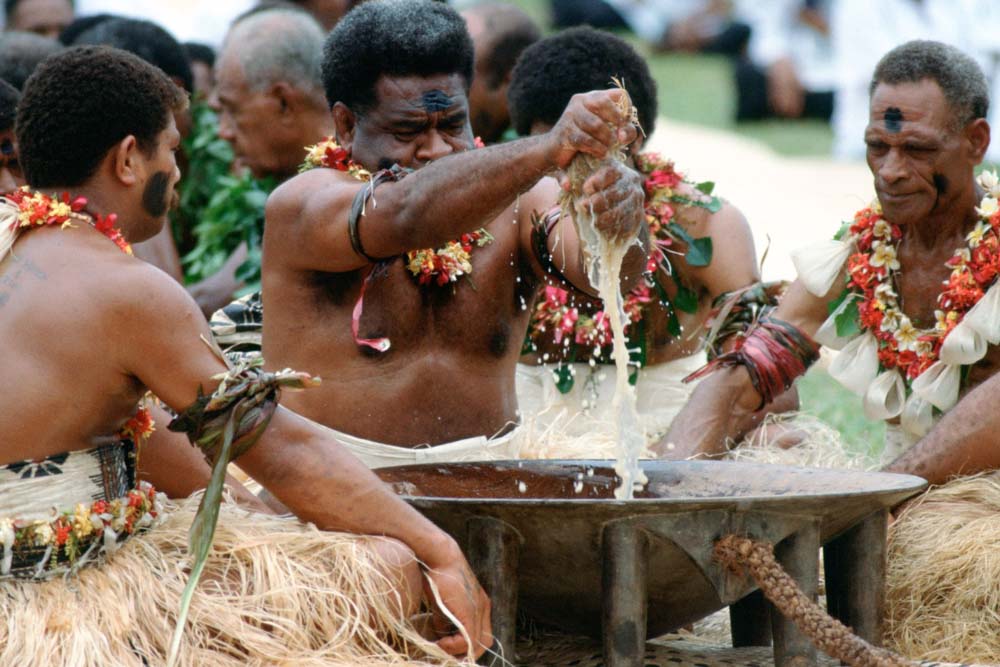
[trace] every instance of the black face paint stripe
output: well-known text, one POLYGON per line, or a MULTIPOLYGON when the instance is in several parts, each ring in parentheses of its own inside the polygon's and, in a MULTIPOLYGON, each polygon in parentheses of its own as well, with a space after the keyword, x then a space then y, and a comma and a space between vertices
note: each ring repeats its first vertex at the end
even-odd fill
POLYGON ((432 113, 444 111, 451 107, 454 103, 453 98, 440 90, 436 89, 427 92, 422 95, 421 100, 423 106, 428 113, 432 113))
POLYGON ((156 172, 149 180, 143 192, 142 201, 143 208, 153 217, 159 217, 165 214, 169 207, 169 200, 167 196, 167 192, 170 184, 170 175, 166 172, 156 172))
POLYGON ((940 174, 934 174, 932 178, 937 191, 939 197, 945 194, 949 187, 949 181, 944 175, 940 174))
POLYGON ((900 109, 894 107, 890 107, 886 109, 883 117, 885 124, 887 130, 894 133, 899 132, 902 128, 902 124, 905 119, 900 109))

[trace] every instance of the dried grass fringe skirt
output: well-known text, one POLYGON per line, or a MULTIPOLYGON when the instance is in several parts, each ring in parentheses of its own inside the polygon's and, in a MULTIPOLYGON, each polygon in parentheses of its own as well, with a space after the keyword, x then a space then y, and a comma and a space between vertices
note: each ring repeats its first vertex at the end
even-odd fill
POLYGON ((886 595, 886 645, 909 657, 928 660, 955 660, 995 664, 1000 662, 1000 478, 994 473, 956 480, 931 490, 907 506, 890 529, 886 595))
MULTIPOLYGON (((291 519, 250 513, 227 503, 223 505, 213 550, 192 605, 178 664, 188 667, 403 665, 449 662, 433 645, 422 640, 401 615, 400 604, 368 538, 322 531, 291 519)), ((164 665, 182 592, 187 582, 187 532, 197 506, 197 496, 172 506, 164 525, 131 538, 104 562, 82 568, 76 575, 45 582, 0 580, 0 665, 84 667, 135 667, 164 665)))

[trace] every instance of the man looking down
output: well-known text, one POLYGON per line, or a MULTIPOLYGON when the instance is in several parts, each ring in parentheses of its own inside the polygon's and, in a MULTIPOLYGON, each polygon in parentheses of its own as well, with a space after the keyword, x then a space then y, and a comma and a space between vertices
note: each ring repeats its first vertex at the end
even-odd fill
MULTIPOLYGON (((889 420, 885 456, 889 462, 928 432, 942 413, 963 409, 964 394, 994 374, 1000 361, 1000 289, 995 284, 1000 266, 996 179, 988 176, 977 180, 974 173, 990 142, 988 86, 977 63, 957 49, 935 42, 911 41, 891 51, 879 62, 871 82, 870 119, 866 132, 867 156, 878 200, 857 213, 833 240, 799 252, 794 258, 800 276, 771 317, 761 319, 742 342, 742 348, 713 362, 719 370, 702 383, 660 444, 663 456, 717 455, 746 428, 747 417, 793 383, 817 356, 819 342, 841 351, 829 374, 862 397, 868 418, 889 420)), ((931 474, 927 446, 920 446, 895 471, 931 474)), ((947 478, 947 470, 933 470, 933 480, 947 478)))
MULTIPOLYGON (((605 89, 574 96, 549 133, 474 151, 466 99, 473 70, 472 44, 462 18, 445 4, 429 1, 374 0, 352 10, 328 36, 323 72, 338 142, 319 145, 309 157, 313 168, 280 186, 268 200, 263 263, 263 355, 268 368, 303 367, 324 377, 323 387, 290 398, 287 406, 330 427, 370 465, 397 465, 408 461, 501 458, 515 455, 510 436, 518 421, 514 373, 534 296, 548 278, 560 279, 593 294, 584 272, 582 250, 571 216, 563 215, 553 224, 531 224, 552 210, 559 196, 559 184, 544 176, 564 168, 579 152, 603 158, 612 146, 631 144, 637 132, 619 106, 625 93, 605 89)), ((640 177, 619 162, 611 162, 586 180, 584 206, 593 209, 599 233, 626 240, 645 235, 640 177)), ((638 244, 626 255, 623 273, 626 289, 639 278, 646 254, 638 244)))

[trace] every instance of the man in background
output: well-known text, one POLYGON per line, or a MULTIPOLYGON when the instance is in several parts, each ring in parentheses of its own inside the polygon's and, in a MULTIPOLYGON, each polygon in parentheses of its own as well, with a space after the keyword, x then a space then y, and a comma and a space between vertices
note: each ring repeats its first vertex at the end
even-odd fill
POLYGON ((487 3, 474 6, 461 12, 473 41, 475 52, 475 71, 469 95, 470 117, 473 133, 488 144, 515 137, 515 133, 511 132, 507 94, 514 65, 522 52, 541 38, 541 31, 529 15, 510 3, 487 3))
POLYGON ((5 0, 4 6, 6 30, 30 32, 54 39, 58 37, 61 31, 71 23, 74 17, 74 5, 72 0, 5 0))

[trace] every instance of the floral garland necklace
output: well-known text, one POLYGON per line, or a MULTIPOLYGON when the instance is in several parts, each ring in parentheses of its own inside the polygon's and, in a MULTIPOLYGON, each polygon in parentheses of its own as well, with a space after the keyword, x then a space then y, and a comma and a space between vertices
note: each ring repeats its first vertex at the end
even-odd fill
POLYGON ((41 192, 33 192, 28 186, 24 186, 5 195, 5 199, 16 205, 18 212, 16 219, 10 224, 13 229, 22 229, 58 225, 64 229, 74 226, 73 221, 85 222, 110 239, 125 253, 131 255, 133 250, 119 229, 115 225, 118 216, 113 213, 106 216, 84 212, 88 199, 81 197, 71 198, 68 193, 63 193, 60 199, 53 198, 41 192))
MULTIPOLYGON (((472 271, 471 254, 474 248, 487 246, 494 241, 494 237, 482 228, 476 231, 464 234, 458 240, 449 242, 440 248, 412 250, 406 253, 406 267, 417 280, 420 285, 434 284, 442 286, 455 282, 461 277, 470 275, 472 271)), ((307 148, 307 156, 299 171, 300 173, 319 167, 330 168, 344 172, 361 181, 370 181, 372 176, 370 172, 352 160, 347 150, 338 145, 332 137, 328 137, 315 145, 307 148)))
MULTIPOLYGON (((685 260, 692 266, 707 266, 711 260, 712 247, 710 238, 693 238, 675 219, 675 205, 699 206, 713 213, 721 208, 721 200, 711 195, 714 185, 710 183, 692 183, 675 170, 674 163, 655 153, 644 153, 637 156, 637 169, 645 175, 644 186, 646 195, 645 214, 653 243, 646 268, 646 279, 626 295, 623 305, 626 316, 626 334, 637 333, 638 346, 634 347, 631 362, 640 368, 646 363, 646 337, 643 328, 648 312, 655 304, 667 311, 667 328, 675 338, 682 333, 677 311, 692 313, 697 311, 698 296, 678 280, 672 268, 668 254, 681 254, 672 248, 678 242, 686 243, 685 260), (686 182, 700 194, 690 197, 679 193, 676 186, 686 182), (666 283, 668 277, 673 280, 676 291, 673 297, 669 296, 666 283)), ((570 364, 582 355, 588 355, 596 363, 607 363, 612 337, 609 323, 603 308, 590 315, 576 307, 569 292, 559 287, 547 286, 535 307, 523 349, 524 353, 534 352, 548 341, 562 347, 565 359, 570 364)), ((574 385, 572 368, 561 363, 556 370, 557 386, 561 392, 568 393, 574 385)))
POLYGON ((845 310, 845 316, 855 318, 859 327, 872 333, 878 341, 878 359, 883 370, 898 368, 908 382, 918 377, 938 361, 944 340, 983 297, 1000 272, 1000 209, 995 198, 987 192, 976 211, 980 218, 966 237, 966 246, 958 248, 945 265, 952 270, 936 300, 935 325, 921 330, 902 312, 894 285, 895 273, 901 269, 896 250, 902 235, 902 228, 885 220, 877 202, 857 213, 848 231, 856 240, 858 252, 849 256, 847 264, 847 290, 857 296, 856 311, 851 308, 845 310))

